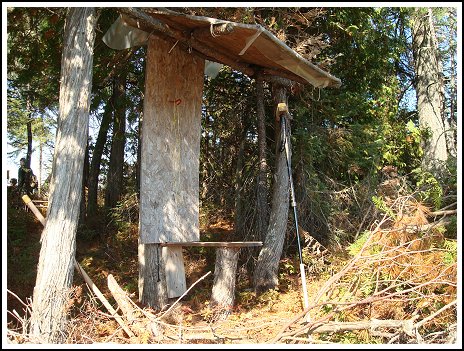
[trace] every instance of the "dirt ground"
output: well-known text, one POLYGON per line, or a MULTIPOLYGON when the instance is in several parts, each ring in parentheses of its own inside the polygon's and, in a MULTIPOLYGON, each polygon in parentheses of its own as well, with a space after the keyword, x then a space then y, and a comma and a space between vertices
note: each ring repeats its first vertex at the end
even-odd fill
MULTIPOLYGON (((249 344, 264 343, 277 335, 281 329, 303 310, 303 304, 298 273, 293 271, 292 263, 287 261, 281 275, 281 283, 278 289, 259 296, 254 293, 251 287, 250 261, 245 261, 246 252, 243 252, 239 261, 234 308, 226 319, 218 320, 209 305, 213 280, 215 250, 210 248, 184 248, 187 287, 194 286, 181 300, 170 299, 170 312, 166 314, 145 308, 137 302, 138 273, 137 252, 137 228, 133 225, 122 231, 89 238, 85 233, 78 233, 76 258, 98 288, 117 310, 117 305, 107 286, 107 278, 111 273, 133 302, 138 314, 138 322, 146 331, 130 337, 110 315, 101 302, 92 293, 79 274, 75 271, 73 289, 74 306, 70 318, 69 343, 111 343, 134 344, 152 343, 173 344, 249 344)), ((24 327, 30 314, 30 304, 35 283, 36 268, 40 251, 40 237, 43 227, 31 212, 20 206, 8 208, 7 286, 8 290, 7 308, 8 312, 8 328, 17 333, 16 342, 26 342, 27 332, 24 327)), ((219 240, 229 236, 232 229, 228 222, 222 221, 202 229, 202 234, 219 240)), ((316 285, 309 280, 309 289, 316 285)))

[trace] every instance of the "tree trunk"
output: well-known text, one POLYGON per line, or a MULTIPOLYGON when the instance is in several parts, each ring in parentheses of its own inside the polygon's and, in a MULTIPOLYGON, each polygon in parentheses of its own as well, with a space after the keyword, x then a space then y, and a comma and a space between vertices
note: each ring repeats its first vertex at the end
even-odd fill
POLYGON ((268 168, 266 156, 266 128, 265 119, 264 96, 263 80, 256 80, 257 98, 258 144, 259 170, 257 184, 257 231, 259 240, 264 241, 269 220, 268 189, 267 178, 268 168))
POLYGON ((209 140, 214 140, 212 126, 212 121, 209 116, 208 111, 205 111, 205 119, 206 117, 205 125, 204 148, 202 148, 202 152, 204 149, 204 155, 202 159, 204 163, 201 165, 202 169, 201 194, 200 199, 206 202, 209 195, 209 173, 210 145, 211 141, 209 140))
POLYGON ((242 191, 243 183, 244 155, 246 139, 246 129, 243 122, 243 116, 240 116, 240 129, 239 134, 240 136, 238 141, 239 145, 238 153, 237 151, 236 156, 236 160, 235 179, 234 184, 235 196, 234 207, 235 211, 234 226, 235 231, 234 236, 237 240, 244 237, 245 229, 245 213, 244 202, 242 198, 243 194, 243 189, 242 191))
POLYGON ((413 44, 413 53, 415 72, 416 75, 415 84, 420 129, 428 130, 429 136, 424 144, 424 155, 422 164, 424 169, 433 173, 438 172, 442 170, 447 159, 447 150, 445 134, 442 115, 442 109, 440 91, 439 64, 437 60, 438 56, 434 44, 433 31, 431 27, 429 18, 432 12, 419 8, 414 11, 412 28, 413 44))
POLYGON ((42 236, 42 242, 33 297, 30 334, 39 342, 58 343, 65 341, 65 332, 68 313, 70 288, 73 278, 76 233, 78 222, 82 189, 83 161, 88 134, 90 97, 92 82, 93 48, 95 37, 95 25, 97 20, 94 8, 76 7, 70 9, 66 20, 62 60, 59 117, 55 148, 47 221, 42 236))
POLYGON ((101 161, 108 132, 112 118, 113 106, 112 102, 109 102, 105 107, 93 153, 89 172, 88 191, 87 217, 89 220, 96 215, 97 211, 98 187, 98 179, 100 172, 101 161))
POLYGON ((27 148, 26 163, 26 167, 31 168, 32 147, 33 140, 32 129, 32 119, 33 121, 32 110, 33 108, 30 99, 28 99, 26 105, 27 103, 28 114, 29 112, 29 117, 26 125, 27 131, 27 137, 28 141, 27 148))
POLYGON ((138 136, 137 153, 136 176, 136 182, 137 196, 140 201, 140 185, 141 171, 140 173, 141 167, 141 149, 142 151, 141 145, 142 141, 141 140, 143 124, 143 112, 141 112, 139 119, 139 124, 138 133, 137 138, 138 136))
POLYGON ((213 287, 212 289, 211 304, 214 311, 213 316, 213 320, 216 321, 224 319, 230 314, 233 308, 235 295, 235 289, 237 266, 240 248, 222 247, 224 248, 217 248, 215 266, 213 287))
POLYGON ((39 149, 39 160, 38 179, 38 183, 37 194, 39 197, 39 198, 41 197, 42 189, 42 173, 43 155, 43 144, 40 140, 39 149))
POLYGON ((81 208, 80 209, 79 224, 81 224, 85 223, 86 219, 87 192, 86 189, 88 188, 89 168, 89 155, 88 140, 87 140, 84 157, 83 175, 82 188, 81 208))
POLYGON ((165 270, 163 269, 162 250, 159 244, 142 244, 139 239, 138 251, 139 263, 139 281, 138 285, 139 295, 139 300, 141 304, 148 306, 154 309, 161 310, 166 306, 168 301, 166 281, 165 270))
MULTIPOLYGON (((278 268, 284 242, 288 220, 289 200, 289 180, 287 168, 285 152, 280 152, 280 141, 281 143, 280 124, 276 126, 276 165, 275 182, 273 190, 271 211, 269 223, 264 243, 259 255, 257 263, 254 271, 253 282, 255 291, 259 293, 277 287, 278 283, 278 268)), ((284 87, 279 85, 274 89, 276 106, 281 102, 287 103, 286 91, 284 87)), ((288 130, 287 140, 291 134, 288 130)))
MULTIPOLYGON (((450 94, 449 101, 449 118, 445 118, 445 128, 447 132, 447 139, 448 151, 453 157, 457 157, 457 136, 456 113, 456 100, 457 94, 456 87, 456 52, 454 39, 457 35, 453 27, 450 34, 450 47, 454 48, 450 53, 450 84, 449 88, 450 94)), ((455 19, 455 13, 453 10, 449 9, 448 16, 455 19)))
POLYGON ((117 78, 114 84, 115 96, 114 103, 115 107, 114 112, 113 135, 111 147, 111 151, 107 179, 107 185, 105 195, 105 205, 107 208, 111 208, 115 207, 120 199, 122 193, 123 179, 124 152, 125 146, 125 130, 126 126, 125 107, 125 94, 126 76, 124 72, 122 75, 117 78))

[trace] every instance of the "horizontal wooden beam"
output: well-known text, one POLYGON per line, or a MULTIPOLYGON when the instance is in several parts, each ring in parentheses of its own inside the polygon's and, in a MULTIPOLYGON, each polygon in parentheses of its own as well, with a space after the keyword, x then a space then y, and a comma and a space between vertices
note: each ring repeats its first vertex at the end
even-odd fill
POLYGON ((263 243, 261 241, 239 242, 202 242, 197 241, 193 242, 170 242, 160 243, 160 246, 180 246, 211 247, 253 247, 262 246, 263 243))

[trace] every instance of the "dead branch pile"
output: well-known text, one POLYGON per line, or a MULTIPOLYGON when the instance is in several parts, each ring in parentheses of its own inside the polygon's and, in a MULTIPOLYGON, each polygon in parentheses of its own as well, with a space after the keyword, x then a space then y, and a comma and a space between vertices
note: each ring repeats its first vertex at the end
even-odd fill
POLYGON ((442 220, 429 224, 430 211, 411 196, 404 196, 396 199, 386 210, 386 214, 358 239, 349 249, 353 256, 339 272, 331 277, 322 287, 314 299, 311 306, 284 327, 270 342, 299 342, 312 343, 340 339, 332 335, 345 331, 364 331, 364 338, 368 340, 374 336, 383 343, 456 343, 457 314, 456 310, 457 288, 457 245, 455 240, 445 239, 442 220))

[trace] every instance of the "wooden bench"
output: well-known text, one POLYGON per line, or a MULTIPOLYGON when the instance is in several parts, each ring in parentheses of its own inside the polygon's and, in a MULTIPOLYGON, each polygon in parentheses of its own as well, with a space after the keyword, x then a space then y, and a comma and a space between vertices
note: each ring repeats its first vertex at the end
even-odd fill
POLYGON ((170 242, 160 243, 160 246, 165 247, 179 248, 187 246, 194 247, 216 247, 216 255, 213 285, 211 299, 211 305, 215 310, 215 319, 223 319, 231 312, 234 303, 236 276, 237 265, 240 249, 244 247, 257 247, 262 246, 262 241, 234 242, 205 242, 196 241, 192 242, 170 242))

